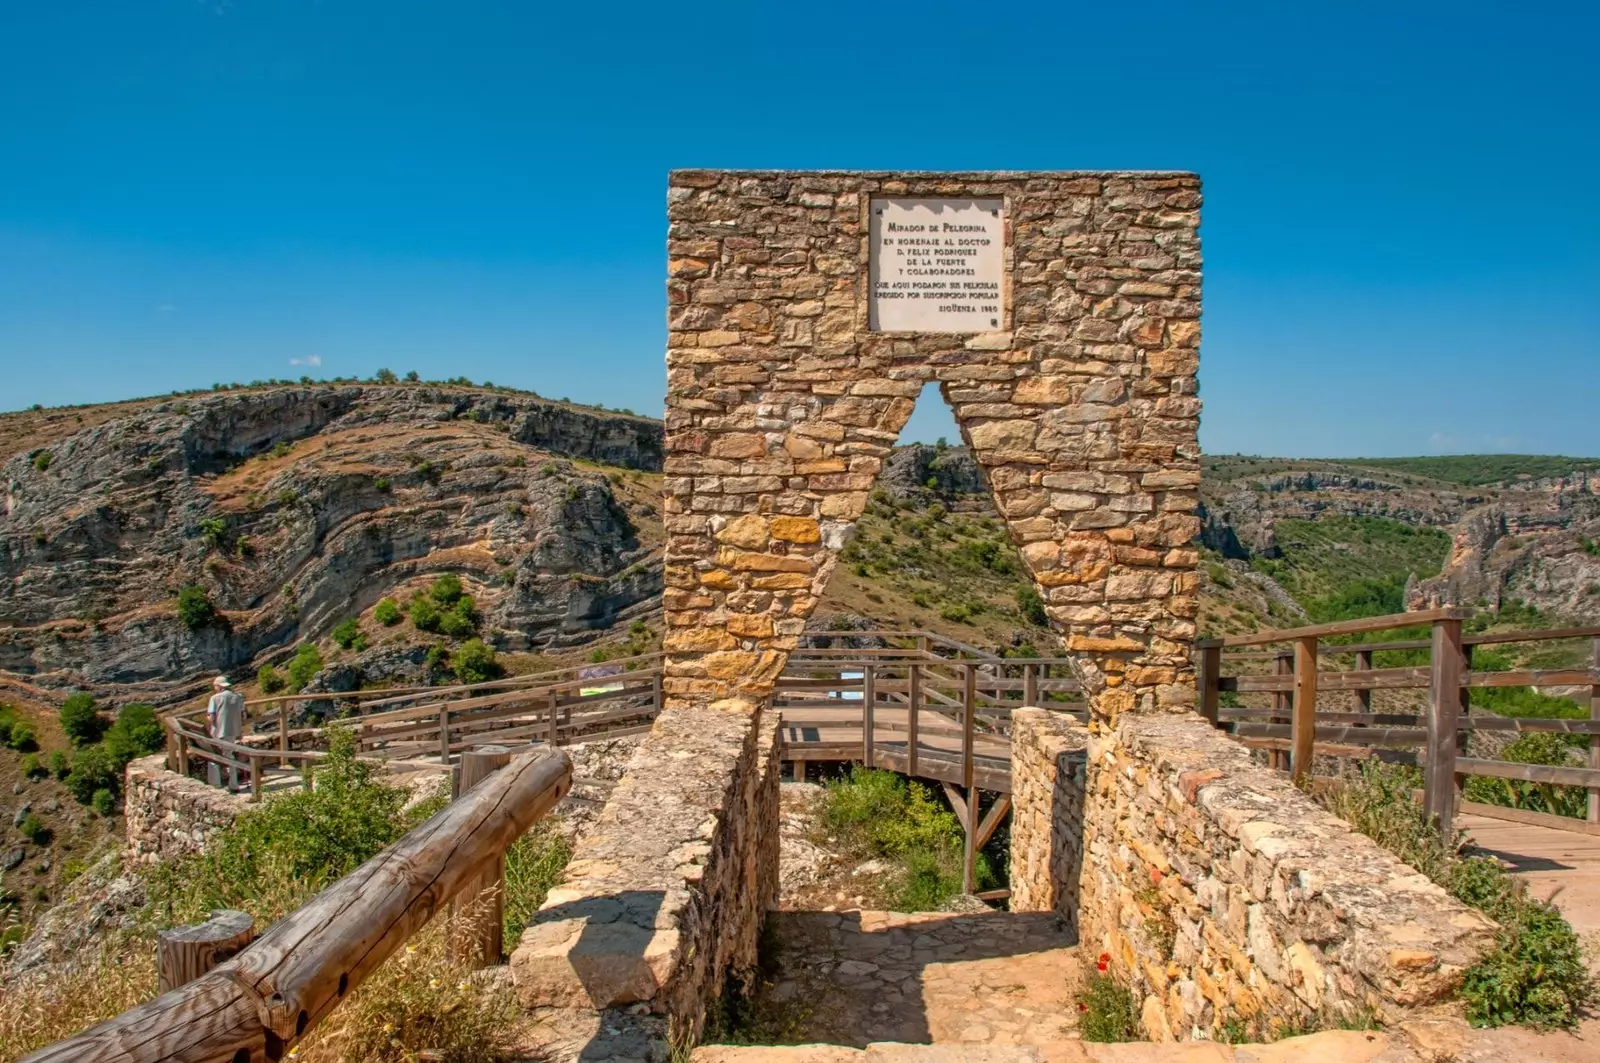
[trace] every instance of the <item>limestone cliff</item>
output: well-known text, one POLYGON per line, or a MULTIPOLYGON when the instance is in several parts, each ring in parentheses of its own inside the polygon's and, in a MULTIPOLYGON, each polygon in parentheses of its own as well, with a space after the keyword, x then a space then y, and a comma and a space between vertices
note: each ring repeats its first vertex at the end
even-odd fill
POLYGON ((134 404, 107 418, 94 409, 77 431, 43 430, 32 436, 6 426, 24 444, 0 463, 0 667, 45 686, 170 683, 217 669, 237 669, 296 640, 317 636, 410 580, 444 572, 458 573, 476 597, 486 635, 503 649, 571 642, 653 602, 660 589, 659 536, 650 531, 654 476, 661 457, 660 423, 492 391, 426 385, 268 387, 134 404), (220 613, 220 621, 190 630, 176 616, 176 591, 187 585, 202 586, 220 613))

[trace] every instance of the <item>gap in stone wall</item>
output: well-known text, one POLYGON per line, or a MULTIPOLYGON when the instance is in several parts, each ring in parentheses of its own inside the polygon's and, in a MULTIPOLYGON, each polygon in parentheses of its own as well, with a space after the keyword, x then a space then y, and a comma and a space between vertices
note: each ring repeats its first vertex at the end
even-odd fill
POLYGON ((866 511, 857 522, 808 627, 817 632, 863 619, 873 628, 932 631, 993 652, 1018 651, 1050 655, 1060 653, 1060 639, 1047 626, 1029 574, 971 454, 956 433, 953 416, 937 382, 926 384, 894 451, 875 481, 866 511), (952 433, 931 443, 911 442, 908 437, 927 434, 918 427, 950 421, 952 433))

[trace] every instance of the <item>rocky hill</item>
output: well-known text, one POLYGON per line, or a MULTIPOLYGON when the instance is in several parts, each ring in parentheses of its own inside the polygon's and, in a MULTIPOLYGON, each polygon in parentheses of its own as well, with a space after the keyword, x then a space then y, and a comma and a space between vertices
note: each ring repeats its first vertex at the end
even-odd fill
MULTIPOLYGON (((659 422, 498 389, 433 384, 344 384, 241 388, 83 408, 0 415, 0 680, 15 698, 50 703, 72 688, 88 688, 114 700, 178 701, 219 669, 243 678, 317 640, 331 666, 313 681, 331 688, 421 679, 468 632, 506 654, 557 653, 614 634, 641 648, 661 589, 659 493, 662 440, 659 422), (443 573, 459 578, 471 622, 443 634, 397 617, 443 573), (373 613, 388 598, 386 623, 373 613)), ((1516 599, 1553 617, 1595 618, 1600 599, 1600 460, 1516 457, 1330 461, 1212 456, 1203 482, 1205 569, 1202 628, 1210 634, 1443 600, 1497 607, 1516 599)), ((977 466, 962 447, 909 446, 896 452, 816 621, 824 627, 841 615, 932 629, 996 648, 1050 646, 1016 554, 987 499, 977 466)))
POLYGON ((259 388, 71 411, 39 411, 0 418, 13 449, 0 468, 5 500, 0 515, 0 668, 43 688, 116 688, 121 695, 162 701, 178 684, 213 671, 249 669, 432 576, 455 573, 472 597, 478 630, 499 647, 514 650, 576 642, 650 607, 660 593, 658 487, 662 435, 657 422, 482 389, 361 385, 259 388), (192 607, 180 616, 180 591, 192 607))

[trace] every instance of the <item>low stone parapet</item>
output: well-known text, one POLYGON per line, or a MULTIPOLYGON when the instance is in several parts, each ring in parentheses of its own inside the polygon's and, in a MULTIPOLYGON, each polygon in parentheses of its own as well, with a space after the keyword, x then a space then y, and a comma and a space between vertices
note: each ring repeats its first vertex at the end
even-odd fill
POLYGON ((1069 718, 1019 711, 1014 743, 1013 907, 1058 910, 1069 919, 1072 861, 1082 858, 1076 898, 1080 939, 1085 949, 1134 989, 1147 1035, 1158 1041, 1212 1036, 1230 1019, 1266 1033, 1339 1017, 1369 1015, 1390 1023, 1453 995, 1465 970, 1492 945, 1494 924, 1315 803, 1281 774, 1254 764, 1246 750, 1197 716, 1128 716, 1113 729, 1087 730, 1069 718), (1073 802, 1082 799, 1083 819, 1072 823, 1073 802))
POLYGON ((250 804, 248 795, 235 795, 166 769, 164 753, 131 761, 125 771, 125 834, 129 858, 137 864, 166 861, 202 851, 213 834, 230 826, 250 804))
MULTIPOLYGON (((760 928, 777 892, 778 772, 775 716, 759 714, 750 702, 730 699, 705 705, 664 710, 635 753, 591 832, 581 840, 564 876, 514 950, 511 965, 518 1001, 528 1010, 586 1013, 618 1009, 631 1013, 630 1030, 647 1014, 678 1041, 697 1037, 707 1006, 719 997, 729 979, 754 971, 760 928)), ((603 1035, 608 1023, 575 1023, 603 1035)), ((590 1044, 585 1054, 616 1054, 590 1044)), ((574 1027, 571 1016, 553 1025, 574 1027)))

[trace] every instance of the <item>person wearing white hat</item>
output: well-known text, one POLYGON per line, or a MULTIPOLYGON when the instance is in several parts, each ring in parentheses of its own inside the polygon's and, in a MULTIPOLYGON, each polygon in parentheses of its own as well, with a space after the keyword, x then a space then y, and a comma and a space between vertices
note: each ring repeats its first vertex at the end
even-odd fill
MULTIPOLYGON (((243 696, 231 688, 231 684, 225 676, 218 675, 213 681, 213 694, 207 705, 209 732, 213 738, 235 742, 241 737, 245 704, 243 696)), ((208 769, 208 776, 211 786, 221 786, 221 766, 215 762, 211 762, 208 769)), ((238 767, 229 765, 229 792, 236 792, 239 788, 238 767)))

